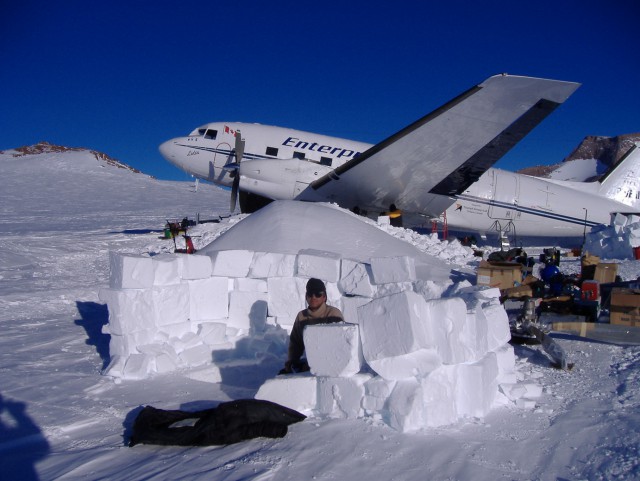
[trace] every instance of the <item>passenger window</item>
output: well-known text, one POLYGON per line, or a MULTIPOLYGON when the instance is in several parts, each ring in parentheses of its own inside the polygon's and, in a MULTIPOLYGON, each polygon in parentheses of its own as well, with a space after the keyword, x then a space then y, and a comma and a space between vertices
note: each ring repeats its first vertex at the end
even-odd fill
POLYGON ((216 139, 217 135, 217 131, 216 130, 208 129, 205 134, 204 137, 207 139, 216 139))
POLYGON ((271 147, 267 147, 266 150, 266 155, 277 157, 278 153, 278 148, 271 147))
POLYGON ((293 158, 300 159, 305 159, 305 153, 296 151, 294 151, 293 158))
POLYGON ((332 165, 332 159, 328 157, 321 157, 320 162, 321 165, 330 166, 332 165))

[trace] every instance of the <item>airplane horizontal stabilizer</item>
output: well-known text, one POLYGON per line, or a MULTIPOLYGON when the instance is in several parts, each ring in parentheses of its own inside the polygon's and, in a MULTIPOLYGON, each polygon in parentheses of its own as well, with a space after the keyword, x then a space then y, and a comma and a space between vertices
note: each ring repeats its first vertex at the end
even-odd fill
POLYGON ((436 216, 443 212, 453 201, 452 196, 463 192, 560 104, 564 102, 580 85, 576 83, 519 76, 497 75, 470 89, 459 96, 311 184, 312 190, 307 193, 309 199, 318 194, 327 199, 340 199, 340 205, 368 209, 386 209, 392 202, 400 209, 436 216))

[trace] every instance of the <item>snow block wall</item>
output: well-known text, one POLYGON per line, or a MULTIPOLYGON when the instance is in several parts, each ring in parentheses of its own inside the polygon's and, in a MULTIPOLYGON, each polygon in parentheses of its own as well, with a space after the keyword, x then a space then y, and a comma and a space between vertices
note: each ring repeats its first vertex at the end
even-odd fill
POLYGON ((324 279, 330 304, 342 309, 346 323, 311 326, 304 331, 306 353, 311 369, 309 373, 275 376, 261 386, 255 398, 273 401, 312 416, 345 418, 374 417, 403 432, 453 423, 464 417, 483 417, 497 404, 513 403, 536 390, 517 389, 514 352, 508 344, 510 337, 507 315, 499 302, 499 291, 461 283, 453 288, 417 278, 412 257, 372 258, 370 263, 357 262, 333 253, 307 249, 295 255, 238 250, 218 251, 208 255, 164 254, 152 257, 111 253, 110 287, 100 290, 100 299, 108 304, 109 322, 103 332, 110 334, 110 363, 104 373, 118 379, 138 379, 182 369, 195 379, 220 383, 220 368, 224 362, 277 360, 284 364, 290 330, 297 312, 305 306, 305 284, 310 276, 324 279), (447 287, 456 297, 440 297, 447 287))
MULTIPOLYGON (((389 265, 388 273, 378 272, 378 279, 393 281, 392 285, 376 285, 373 275, 369 282, 376 292, 385 292, 382 297, 374 296, 357 302, 356 319, 345 315, 346 323, 306 327, 304 337, 311 373, 278 376, 262 385, 255 398, 274 401, 310 415, 341 418, 375 417, 403 433, 450 424, 467 417, 484 417, 494 406, 518 402, 519 397, 540 395, 531 390, 516 388, 515 358, 512 347, 508 343, 510 336, 507 314, 499 302, 500 290, 465 286, 455 289, 456 297, 433 299, 410 288, 414 270, 402 267, 404 262, 388 264, 372 260, 367 269, 389 265), (359 340, 358 346, 353 345, 356 335, 359 340), (309 402, 315 395, 316 403, 309 402)), ((344 304, 349 305, 355 297, 344 297, 344 304)), ((424 282, 415 284, 418 291, 424 290, 424 282)), ((348 264, 347 275, 353 271, 352 265, 348 264)), ((354 312, 349 306, 344 312, 354 312)))
POLYGON ((588 252, 593 255, 608 259, 635 259, 634 248, 640 247, 640 216, 632 214, 625 214, 617 213, 611 215, 611 221, 609 226, 602 225, 593 227, 586 237, 583 250, 588 252))

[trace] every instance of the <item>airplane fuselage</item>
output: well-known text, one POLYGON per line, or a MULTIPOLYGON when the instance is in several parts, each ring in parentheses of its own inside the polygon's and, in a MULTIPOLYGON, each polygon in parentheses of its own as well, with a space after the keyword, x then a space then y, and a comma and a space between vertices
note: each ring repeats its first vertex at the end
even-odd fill
MULTIPOLYGON (((160 146, 161 153, 170 162, 179 168, 199 178, 219 185, 230 186, 234 176, 223 167, 235 161, 234 154, 235 131, 240 131, 246 144, 242 162, 243 166, 242 174, 243 180, 255 185, 255 181, 262 181, 264 175, 270 175, 255 161, 268 160, 280 160, 282 169, 270 169, 279 177, 272 179, 264 178, 266 186, 272 182, 287 182, 286 173, 291 172, 291 183, 299 182, 308 183, 341 165, 371 146, 365 143, 332 137, 296 130, 257 124, 235 123, 209 123, 192 131, 187 137, 181 137, 167 141, 160 146), (260 172, 260 179, 252 178, 251 174, 252 168, 260 172)), ((289 186, 280 191, 276 188, 269 189, 274 195, 281 193, 277 198, 290 199, 295 198, 294 189, 289 186)))
MULTIPOLYGON (((240 183, 242 190, 273 199, 332 200, 309 197, 310 184, 370 148, 369 144, 296 130, 257 124, 233 123, 209 123, 194 130, 190 135, 165 142, 160 149, 164 157, 173 164, 198 178, 224 186, 230 186, 236 173, 226 170, 225 166, 235 161, 234 142, 236 131, 240 131, 245 143, 240 183)), ((586 229, 598 224, 609 223, 611 212, 634 211, 630 207, 605 197, 595 195, 594 189, 587 183, 551 181, 498 169, 490 168, 463 193, 447 201, 451 205, 445 212, 449 229, 481 233, 504 231, 521 236, 581 237, 586 229)), ((376 216, 380 211, 370 211, 376 216)), ((388 169, 394 169, 391 162, 388 169)))

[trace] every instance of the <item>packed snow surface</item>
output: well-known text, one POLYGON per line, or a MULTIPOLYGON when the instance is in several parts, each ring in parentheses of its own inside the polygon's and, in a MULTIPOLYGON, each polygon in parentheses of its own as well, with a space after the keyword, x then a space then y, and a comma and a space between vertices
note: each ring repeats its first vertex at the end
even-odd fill
MULTIPOLYGON (((162 182, 100 163, 91 155, 61 153, 18 157, 0 155, 2 248, 0 252, 0 414, 0 473, 8 479, 280 479, 412 479, 475 480, 640 479, 640 347, 606 344, 563 334, 553 335, 576 365, 572 371, 554 370, 538 346, 515 347, 517 385, 542 391, 533 406, 494 408, 488 415, 414 433, 402 433, 375 419, 313 418, 292 426, 284 439, 258 439, 224 447, 193 448, 146 446, 126 447, 127 432, 141 405, 188 410, 204 409, 232 399, 253 398, 261 385, 276 375, 279 364, 228 367, 219 383, 203 382, 178 371, 143 379, 117 381, 100 373, 110 361, 109 336, 101 331, 108 321, 107 306, 97 298, 100 290, 109 286, 110 253, 155 255, 173 251, 173 241, 161 238, 165 220, 187 216, 216 217, 228 213, 228 192, 201 184, 196 194, 189 183, 162 182)), ((203 224, 192 231, 200 249, 244 216, 231 216, 216 224, 203 224)), ((392 234, 424 251, 433 243, 408 230, 385 227, 392 234)), ((441 256, 462 273, 478 266, 474 258, 441 256)), ((639 261, 622 260, 619 271, 625 280, 635 279, 640 271, 639 261)), ((562 270, 575 271, 576 261, 563 260, 562 270)))

